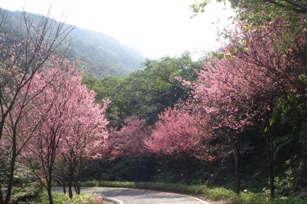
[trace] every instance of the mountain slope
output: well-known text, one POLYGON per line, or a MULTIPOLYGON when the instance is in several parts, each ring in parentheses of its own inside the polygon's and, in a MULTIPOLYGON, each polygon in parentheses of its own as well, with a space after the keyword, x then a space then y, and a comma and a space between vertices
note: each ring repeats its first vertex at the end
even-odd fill
POLYGON ((72 32, 72 36, 75 36, 70 45, 71 49, 71 55, 76 58, 87 67, 86 72, 90 74, 101 76, 115 75, 119 75, 126 74, 134 70, 139 69, 140 65, 144 58, 139 54, 135 51, 119 42, 114 38, 103 33, 77 28, 72 32))
MULTIPOLYGON (((71 40, 70 42, 70 46, 68 50, 68 56, 73 59, 78 60, 84 70, 85 74, 90 74, 96 76, 102 77, 114 75, 124 75, 130 72, 135 70, 140 69, 140 63, 144 60, 143 56, 136 51, 129 47, 121 43, 113 37, 103 33, 84 29, 76 27, 70 35, 71 40)), ((18 11, 12 12, 13 11, 4 10, 0 8, 0 18, 1 22, 9 22, 10 25, 6 26, 0 25, 4 28, 9 27, 11 28, 15 26, 16 28, 21 26, 10 22, 21 22, 23 17, 22 12, 18 11), (11 20, 5 21, 1 18, 7 18, 11 20)), ((35 23, 35 19, 40 19, 40 16, 35 14, 26 13, 35 23)), ((11 32, 9 29, 5 32, 11 32)), ((19 29, 12 29, 17 30, 19 29)))

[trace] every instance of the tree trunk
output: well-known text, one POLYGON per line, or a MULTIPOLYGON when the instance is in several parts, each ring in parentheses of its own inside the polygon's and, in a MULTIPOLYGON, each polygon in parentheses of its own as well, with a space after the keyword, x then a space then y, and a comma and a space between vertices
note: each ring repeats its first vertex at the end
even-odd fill
POLYGON ((166 161, 162 159, 162 163, 163 173, 163 179, 164 183, 166 183, 167 171, 167 165, 166 161))
POLYGON ((11 196, 14 180, 15 166, 17 150, 16 149, 17 145, 16 138, 16 131, 14 128, 13 133, 13 139, 12 144, 13 142, 12 151, 12 157, 10 162, 9 177, 7 189, 7 191, 4 203, 8 204, 10 202, 11 196))
POLYGON ((78 195, 80 195, 81 191, 80 180, 81 174, 83 167, 84 160, 81 157, 78 161, 78 166, 77 164, 75 168, 76 170, 74 179, 75 181, 75 190, 78 195))
POLYGON ((9 178, 7 189, 5 200, 4 204, 5 203, 8 204, 10 202, 12 190, 14 178, 14 169, 15 163, 14 159, 15 161, 14 156, 11 161, 10 169, 9 178))
POLYGON ((270 197, 273 198, 274 198, 275 194, 275 186, 274 182, 275 178, 274 173, 274 161, 273 154, 274 150, 272 134, 271 134, 269 130, 266 137, 267 149, 267 158, 269 173, 270 191, 270 197))
POLYGON ((66 190, 65 181, 63 181, 62 184, 63 189, 63 193, 66 194, 66 190))
POLYGON ((52 189, 52 183, 50 179, 47 183, 47 191, 49 202, 49 204, 53 204, 52 189))
POLYGON ((73 197, 72 186, 72 180, 70 177, 68 183, 68 190, 70 199, 71 198, 73 197))
POLYGON ((139 160, 140 159, 136 158, 136 164, 135 179, 135 184, 137 187, 139 176, 139 160))
POLYGON ((80 195, 81 191, 80 183, 81 182, 77 181, 75 183, 75 190, 76 194, 80 195))
POLYGON ((68 174, 68 189, 69 197, 72 198, 73 196, 73 192, 72 190, 73 186, 74 172, 74 168, 71 163, 69 163, 68 172, 69 176, 68 174))
POLYGON ((0 182, 0 204, 4 204, 4 199, 3 194, 2 185, 0 182))
MULTIPOLYGON (((0 142, 2 137, 3 132, 4 122, 3 123, 4 120, 3 115, 0 122, 0 142)), ((4 204, 4 198, 2 185, 0 182, 0 204, 4 204)))
POLYGON ((237 143, 233 145, 233 152, 235 164, 235 173, 236 177, 235 188, 236 193, 239 194, 240 190, 241 177, 240 172, 240 152, 239 143, 237 140, 237 143))
POLYGON ((80 175, 79 171, 80 173, 79 169, 77 173, 76 171, 76 174, 74 178, 74 184, 75 192, 76 194, 80 195, 81 190, 80 181, 80 175))
POLYGON ((185 161, 185 184, 188 185, 189 185, 189 165, 190 161, 189 163, 189 157, 188 156, 184 157, 186 158, 185 161))

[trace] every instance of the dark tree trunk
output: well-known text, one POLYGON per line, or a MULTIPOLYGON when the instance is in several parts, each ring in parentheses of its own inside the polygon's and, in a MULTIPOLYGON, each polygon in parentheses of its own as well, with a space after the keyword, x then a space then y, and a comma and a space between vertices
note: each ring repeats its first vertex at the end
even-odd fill
POLYGON ((72 186, 72 180, 70 177, 68 183, 68 190, 70 199, 71 198, 73 197, 72 186))
POLYGON ((240 168, 240 150, 239 143, 237 140, 236 144, 233 145, 233 151, 235 166, 235 177, 236 175, 235 190, 238 195, 241 189, 240 188, 241 179, 240 168))
POLYGON ((81 182, 77 181, 76 180, 75 189, 76 194, 80 195, 81 191, 80 183, 81 182))
POLYGON ((270 197, 273 198, 274 198, 275 194, 275 186, 274 182, 275 178, 274 173, 274 160, 273 155, 274 151, 273 140, 272 134, 268 131, 267 136, 266 134, 267 151, 267 155, 268 169, 269 173, 270 191, 270 197))
POLYGON ((73 189, 72 191, 73 187, 74 173, 74 168, 71 163, 67 164, 69 165, 68 170, 68 194, 70 198, 73 198, 73 189))
POLYGON ((4 199, 2 191, 2 186, 0 182, 0 204, 4 204, 4 199))
POLYGON ((139 185, 138 184, 139 176, 139 160, 140 159, 136 158, 136 163, 135 178, 135 186, 139 185))
POLYGON ((186 158, 185 161, 185 184, 188 185, 189 185, 189 167, 190 161, 189 163, 190 159, 189 161, 190 158, 188 156, 184 157, 186 158))
POLYGON ((75 190, 78 195, 80 195, 81 191, 80 181, 81 175, 82 170, 84 165, 82 164, 84 164, 84 160, 81 158, 79 158, 78 162, 75 163, 78 163, 75 168, 76 170, 74 179, 75 181, 75 190))
POLYGON ((47 186, 47 191, 49 202, 49 204, 53 204, 54 202, 53 203, 52 190, 52 185, 51 181, 52 180, 48 181, 47 186))
POLYGON ((80 182, 78 178, 76 178, 74 184, 74 186, 76 194, 80 195, 81 191, 80 182))
POLYGON ((63 191, 63 193, 66 194, 66 188, 64 180, 62 183, 63 191))
POLYGON ((166 180, 167 176, 167 164, 165 160, 166 159, 161 158, 162 162, 163 174, 163 180, 165 184, 167 180, 167 178, 166 180))
POLYGON ((17 153, 17 148, 16 150, 17 144, 16 137, 17 133, 15 128, 13 131, 13 137, 12 144, 13 142, 12 149, 12 157, 10 163, 9 174, 9 178, 8 182, 7 191, 4 203, 7 204, 10 202, 12 190, 14 181, 15 165, 17 153))

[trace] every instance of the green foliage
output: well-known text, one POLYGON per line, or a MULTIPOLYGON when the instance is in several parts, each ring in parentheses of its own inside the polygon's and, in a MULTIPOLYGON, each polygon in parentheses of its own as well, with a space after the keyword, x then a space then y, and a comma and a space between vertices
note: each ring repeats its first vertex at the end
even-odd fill
POLYGON ((133 188, 135 187, 135 183, 134 182, 120 181, 101 181, 93 180, 89 180, 87 181, 81 182, 81 186, 86 187, 120 187, 133 188))
MULTIPOLYGON (((273 0, 269 1, 263 0, 214 0, 217 2, 230 2, 233 9, 236 9, 243 18, 250 20, 250 22, 255 22, 265 20, 269 20, 275 17, 280 15, 284 18, 289 18, 291 17, 293 21, 298 20, 297 17, 300 14, 306 14, 307 9, 307 2, 304 0, 294 1, 296 0, 290 0, 286 1, 282 0, 273 0), (263 16, 262 10, 266 12, 263 16), (250 13, 250 16, 246 15, 250 13), (260 13, 262 16, 259 16, 260 13), (261 18, 258 17, 263 17, 261 18)), ((191 10, 196 14, 201 12, 205 12, 205 7, 213 0, 194 0, 193 4, 190 5, 191 10)))
POLYGON ((15 191, 13 195, 12 194, 11 202, 13 203, 17 203, 26 201, 30 199, 33 199, 37 197, 41 191, 41 186, 36 183, 28 183, 28 185, 21 188, 15 188, 15 191))
MULTIPOLYGON (((75 194, 71 200, 68 195, 60 192, 53 192, 52 195, 53 193, 54 204, 64 204, 62 203, 69 204, 103 204, 103 200, 104 200, 102 196, 98 194, 92 193, 81 193, 80 195, 76 194, 75 194)), ((48 204, 49 202, 46 193, 42 193, 38 198, 34 199, 32 199, 30 203, 35 204, 48 204)), ((28 201, 26 202, 19 202, 19 204, 25 204, 30 202, 28 201)))
POLYGON ((270 204, 305 204, 306 202, 306 200, 298 198, 299 197, 279 197, 281 198, 277 198, 269 201, 270 204))
POLYGON ((282 163, 287 160, 280 156, 285 156, 285 152, 289 153, 293 152, 294 147, 298 153, 297 149, 304 152, 305 146, 306 137, 302 136, 306 130, 306 116, 307 104, 305 100, 303 95, 296 93, 289 93, 286 98, 277 102, 273 111, 273 113, 269 121, 269 128, 274 131, 275 136, 273 141, 274 147, 274 159, 283 159, 282 163))
MULTIPOLYGON (((262 27, 276 19, 280 20, 280 24, 277 26, 281 26, 285 29, 280 33, 276 34, 276 37, 283 36, 283 44, 279 43, 276 39, 276 45, 274 45, 275 49, 280 52, 285 51, 290 47, 295 46, 293 39, 305 32, 306 34, 306 29, 307 23, 306 19, 307 9, 307 4, 306 0, 286 0, 288 1, 280 0, 272 0, 268 1, 264 0, 214 0, 217 2, 230 2, 232 8, 236 10, 238 19, 245 21, 254 27, 249 30, 252 32, 253 28, 257 28, 262 27)), ((195 0, 190 7, 192 12, 194 12, 196 16, 198 13, 205 12, 205 8, 209 2, 213 2, 210 0, 195 0)))
POLYGON ((199 61, 193 62, 189 53, 184 53, 179 57, 165 57, 158 60, 151 60, 147 59, 143 64, 144 70, 135 71, 124 77, 109 77, 102 79, 95 78, 90 76, 86 76, 83 81, 89 88, 95 90, 97 94, 96 98, 99 102, 102 99, 109 98, 111 102, 108 107, 108 116, 111 126, 118 126, 122 125, 124 119, 130 116, 134 116, 140 118, 145 118, 152 124, 156 119, 157 115, 167 107, 172 106, 179 100, 187 97, 188 89, 181 84, 175 77, 179 77, 188 80, 196 80, 195 70, 201 69, 202 65, 199 61))
MULTIPOLYGON (((21 163, 17 162, 16 164, 16 168, 14 176, 14 180, 15 182, 13 188, 11 200, 12 203, 16 203, 20 201, 25 201, 25 200, 37 197, 37 196, 41 190, 41 186, 39 184, 35 179, 34 176, 30 170, 25 166, 21 163)), ((1 171, 2 173, 3 178, 7 178, 6 174, 5 176, 6 171, 1 171)), ((6 181, 7 180, 3 179, 1 184, 2 184, 6 185, 6 181)), ((3 159, 5 158, 0 158, 3 159)))
POLYGON ((98 184, 99 187, 118 187, 133 188, 135 187, 135 183, 134 182, 120 181, 100 181, 98 184))

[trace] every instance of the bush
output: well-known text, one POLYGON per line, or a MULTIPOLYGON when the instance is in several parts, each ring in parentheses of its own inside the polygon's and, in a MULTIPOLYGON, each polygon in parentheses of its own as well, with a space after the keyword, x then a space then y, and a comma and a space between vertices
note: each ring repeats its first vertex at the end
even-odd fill
POLYGON ((98 186, 101 187, 118 187, 133 188, 135 187, 135 183, 133 182, 113 181, 100 181, 99 183, 98 181, 98 186))
MULTIPOLYGON (((53 192, 53 198, 54 204, 99 204, 103 204, 103 200, 104 200, 102 196, 98 194, 92 193, 81 193, 80 195, 76 194, 74 195, 72 199, 70 199, 68 195, 60 192, 53 192)), ((48 198, 46 193, 44 192, 41 196, 35 199, 31 200, 31 202, 27 201, 28 202, 19 202, 19 204, 24 204, 28 203, 35 204, 47 204, 49 203, 48 198)))
POLYGON ((11 198, 11 203, 18 203, 29 200, 29 199, 33 199, 39 196, 39 194, 41 191, 41 186, 36 183, 31 183, 31 184, 25 187, 21 188, 20 187, 17 191, 15 188, 15 191, 11 198))
POLYGON ((99 184, 99 182, 95 180, 91 180, 87 181, 81 182, 81 186, 88 187, 97 187, 99 184))

